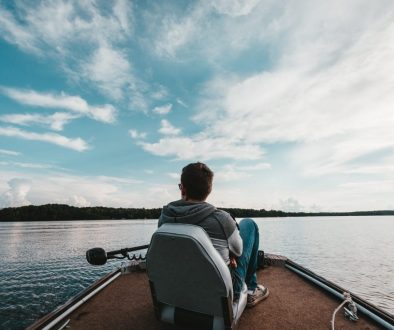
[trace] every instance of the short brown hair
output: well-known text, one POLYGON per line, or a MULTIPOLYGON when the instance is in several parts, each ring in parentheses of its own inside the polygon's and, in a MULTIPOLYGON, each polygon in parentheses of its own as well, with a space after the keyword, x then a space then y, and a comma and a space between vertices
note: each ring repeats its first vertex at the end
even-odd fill
POLYGON ((189 164, 182 169, 181 182, 186 191, 188 197, 192 199, 199 200, 205 200, 210 193, 212 189, 212 185, 213 177, 214 173, 204 163, 198 162, 189 164))

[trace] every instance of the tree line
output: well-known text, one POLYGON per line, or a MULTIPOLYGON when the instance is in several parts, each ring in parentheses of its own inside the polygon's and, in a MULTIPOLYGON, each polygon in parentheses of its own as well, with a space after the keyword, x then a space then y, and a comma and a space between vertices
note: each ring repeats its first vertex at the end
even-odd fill
MULTIPOLYGON (((42 221, 65 220, 92 220, 115 219, 155 219, 159 218, 161 212, 161 208, 122 208, 100 207, 78 207, 60 204, 45 204, 47 205, 35 206, 32 205, 28 206, 4 208, 0 210, 0 221, 42 221)), ((295 217, 318 216, 356 216, 389 215, 394 215, 394 211, 390 210, 374 211, 338 212, 317 212, 313 213, 303 212, 287 212, 275 210, 232 208, 220 208, 238 218, 253 217, 295 217)))

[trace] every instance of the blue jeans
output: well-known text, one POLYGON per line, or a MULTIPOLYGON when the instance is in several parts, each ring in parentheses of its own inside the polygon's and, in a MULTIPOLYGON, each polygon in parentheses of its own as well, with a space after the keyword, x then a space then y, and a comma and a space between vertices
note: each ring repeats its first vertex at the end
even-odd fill
POLYGON ((233 269, 232 272, 234 294, 234 298, 238 298, 242 289, 243 282, 245 282, 249 290, 254 290, 257 286, 257 279, 256 272, 258 264, 259 235, 258 227, 252 219, 246 218, 239 223, 239 227, 240 235, 243 241, 243 251, 241 256, 237 260, 237 268, 233 269))

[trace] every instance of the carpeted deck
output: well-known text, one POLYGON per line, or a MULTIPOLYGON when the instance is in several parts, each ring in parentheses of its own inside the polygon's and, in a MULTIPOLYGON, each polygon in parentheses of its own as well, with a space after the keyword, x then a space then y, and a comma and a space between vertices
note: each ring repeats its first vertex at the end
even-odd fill
MULTIPOLYGON (((258 272, 259 281, 270 289, 270 295, 267 299, 251 309, 247 309, 242 316, 239 325, 239 329, 329 329, 331 317, 333 312, 340 302, 330 297, 324 292, 285 268, 277 267, 270 267, 258 272)), ((96 296, 83 305, 70 316, 69 329, 171 329, 171 327, 159 323, 154 316, 147 276, 145 272, 138 272, 121 276, 96 296)), ((362 317, 356 324, 345 319, 341 310, 336 316, 336 329, 380 329, 375 325, 362 317)))

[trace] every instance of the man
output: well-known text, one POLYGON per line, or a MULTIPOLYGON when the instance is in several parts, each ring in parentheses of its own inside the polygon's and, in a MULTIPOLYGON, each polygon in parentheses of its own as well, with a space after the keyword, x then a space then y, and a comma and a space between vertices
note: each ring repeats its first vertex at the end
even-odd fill
POLYGON ((201 226, 208 234, 214 246, 231 270, 233 280, 234 300, 239 297, 242 287, 244 281, 248 287, 248 295, 247 306, 252 307, 264 299, 269 295, 269 290, 263 286, 257 283, 256 273, 258 262, 259 234, 257 224, 251 219, 243 219, 238 226, 234 218, 228 213, 224 211, 216 209, 212 204, 205 202, 212 189, 213 173, 205 164, 199 162, 192 163, 183 168, 179 188, 181 192, 181 199, 170 203, 166 206, 164 206, 159 220, 159 227, 165 223, 183 223, 201 226))

